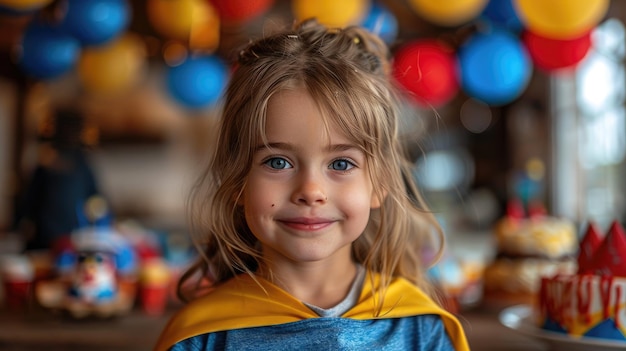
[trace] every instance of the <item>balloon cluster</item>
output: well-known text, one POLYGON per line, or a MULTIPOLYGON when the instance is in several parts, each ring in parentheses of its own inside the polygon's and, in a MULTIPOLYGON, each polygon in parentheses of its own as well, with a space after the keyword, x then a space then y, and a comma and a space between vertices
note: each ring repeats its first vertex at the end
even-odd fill
POLYGON ((212 53, 218 48, 220 41, 220 31, 222 26, 238 26, 257 18, 270 9, 274 5, 274 0, 147 0, 147 13, 149 22, 156 31, 169 42, 165 45, 164 56, 167 67, 165 77, 167 92, 180 104, 191 109, 199 109, 214 105, 219 101, 228 80, 229 70, 225 62, 217 55, 212 53))
POLYGON ((419 39, 404 44, 395 54, 394 70, 397 80, 415 99, 420 105, 437 107, 448 102, 462 89, 468 96, 495 106, 507 104, 519 97, 526 88, 535 67, 548 73, 560 72, 572 69, 584 59, 592 46, 591 32, 604 16, 608 8, 609 0, 553 0, 549 1, 535 0, 448 0, 437 2, 426 0, 409 0, 410 5, 417 14, 437 25, 451 28, 472 23, 474 31, 462 39, 460 44, 454 47, 449 43, 432 39, 419 39))
MULTIPOLYGON (((437 107, 449 103, 461 89, 469 96, 490 105, 504 105, 519 97, 528 84, 534 68, 552 72, 571 69, 584 59, 592 44, 591 32, 607 12, 609 0, 408 0, 407 5, 419 16, 443 30, 454 29, 454 38, 420 38, 404 42, 394 51, 394 75, 398 82, 420 105, 437 107)), ((65 4, 62 18, 58 21, 34 20, 23 34, 20 65, 27 74, 37 79, 53 79, 75 68, 82 85, 91 92, 103 93, 120 91, 136 82, 144 62, 145 41, 126 31, 131 17, 130 0, 0 0, 0 11, 18 13, 38 10, 60 2, 65 4)), ((145 0, 145 13, 150 26, 164 40, 160 51, 166 64, 165 87, 170 96, 185 107, 196 109, 214 105, 220 98, 228 78, 228 66, 216 55, 223 26, 240 26, 260 17, 274 6, 275 0, 145 0)), ((290 0, 292 15, 297 20, 315 17, 322 23, 331 26, 360 25, 378 35, 391 46, 396 43, 399 27, 397 18, 383 3, 376 0, 290 0)))
MULTIPOLYGON (((22 39, 19 63, 27 74, 38 79, 48 79, 55 78, 74 68, 81 57, 83 51, 109 44, 124 32, 130 20, 130 8, 126 0, 66 0, 61 18, 52 18, 38 17, 28 25, 22 39)), ((0 7, 11 9, 16 12, 23 11, 31 11, 47 5, 50 1, 26 1, 0 0, 0 7)), ((85 77, 88 82, 90 77, 85 77)))

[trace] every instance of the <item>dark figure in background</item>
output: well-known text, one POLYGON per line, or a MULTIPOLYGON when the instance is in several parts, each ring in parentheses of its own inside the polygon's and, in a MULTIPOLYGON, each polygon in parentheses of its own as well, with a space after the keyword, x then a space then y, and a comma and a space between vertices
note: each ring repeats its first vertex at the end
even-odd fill
POLYGON ((80 226, 79 217, 84 211, 84 206, 87 199, 99 193, 96 180, 86 156, 81 138, 84 126, 83 116, 74 110, 59 109, 54 116, 52 135, 48 138, 44 137, 44 141, 49 141, 49 145, 44 145, 39 162, 32 175, 18 207, 17 215, 19 231, 25 235, 26 245, 26 250, 47 249, 58 239, 69 234, 80 226))

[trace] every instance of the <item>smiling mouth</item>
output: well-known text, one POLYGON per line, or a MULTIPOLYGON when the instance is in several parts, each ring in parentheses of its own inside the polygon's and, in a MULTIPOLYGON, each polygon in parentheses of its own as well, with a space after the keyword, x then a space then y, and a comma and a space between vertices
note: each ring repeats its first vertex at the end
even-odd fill
POLYGON ((279 222, 288 228, 305 231, 315 231, 323 229, 331 225, 335 221, 329 220, 319 220, 297 219, 291 220, 280 220, 279 222))

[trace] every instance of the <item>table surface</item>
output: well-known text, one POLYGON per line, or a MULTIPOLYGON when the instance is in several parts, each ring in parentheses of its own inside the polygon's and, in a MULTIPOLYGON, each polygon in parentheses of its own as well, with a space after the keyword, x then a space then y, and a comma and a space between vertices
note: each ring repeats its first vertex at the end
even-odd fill
POLYGON ((549 351, 549 346, 538 340, 510 329, 504 326, 499 322, 498 317, 499 312, 494 310, 487 310, 475 309, 475 310, 463 312, 458 316, 465 330, 471 349, 479 351, 549 351))
MULTIPOLYGON (((46 350, 57 351, 88 350, 93 351, 116 350, 151 350, 159 334, 173 311, 173 309, 158 317, 151 317, 134 310, 127 315, 109 320, 88 319, 84 320, 75 320, 45 311, 30 311, 26 313, 19 313, 0 311, 0 350, 13 351, 46 350)), ((547 346, 538 341, 502 326, 499 322, 497 311, 489 311, 477 308, 472 310, 461 312, 459 318, 465 329, 472 350, 489 351, 548 351, 547 346)))

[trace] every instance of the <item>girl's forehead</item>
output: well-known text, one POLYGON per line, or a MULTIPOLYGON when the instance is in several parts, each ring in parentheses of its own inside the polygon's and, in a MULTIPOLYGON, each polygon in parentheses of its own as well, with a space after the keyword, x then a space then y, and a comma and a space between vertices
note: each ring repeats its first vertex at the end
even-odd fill
POLYGON ((363 101, 356 102, 349 100, 353 94, 332 90, 336 87, 320 86, 310 82, 290 80, 285 82, 268 97, 265 114, 258 123, 260 138, 256 145, 266 143, 268 132, 267 127, 273 123, 273 119, 279 120, 284 119, 295 123, 293 128, 308 128, 302 121, 304 113, 311 113, 315 115, 317 123, 321 123, 322 131, 319 137, 330 143, 339 138, 344 142, 366 148, 367 140, 371 139, 372 130, 363 128, 375 128, 376 124, 362 120, 369 118, 364 115, 373 115, 373 111, 364 112, 371 109, 367 106, 362 106, 367 102, 363 101))
POLYGON ((317 107, 318 103, 317 102, 306 88, 300 84, 298 85, 285 87, 277 91, 271 95, 268 101, 268 114, 270 109, 275 108, 293 108, 297 109, 309 107, 317 107))
POLYGON ((315 106, 299 104, 295 104, 288 108, 281 108, 269 109, 263 126, 261 131, 263 142, 276 143, 297 143, 305 141, 319 143, 329 146, 331 144, 351 142, 347 139, 347 134, 339 126, 337 122, 327 119, 315 106))
POLYGON ((301 84, 289 86, 281 89, 272 94, 268 101, 266 113, 266 119, 277 113, 292 113, 295 115, 300 116, 305 113, 314 113, 324 123, 328 125, 339 124, 337 125, 346 124, 346 120, 351 119, 347 116, 355 114, 350 110, 348 102, 343 102, 335 96, 330 96, 327 94, 317 92, 313 95, 308 88, 301 84))

